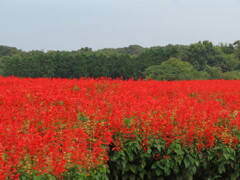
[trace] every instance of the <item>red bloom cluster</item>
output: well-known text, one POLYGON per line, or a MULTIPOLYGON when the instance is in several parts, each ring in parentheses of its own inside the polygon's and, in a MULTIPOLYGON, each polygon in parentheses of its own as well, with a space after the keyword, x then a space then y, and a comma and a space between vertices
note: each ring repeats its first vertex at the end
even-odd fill
POLYGON ((92 169, 98 165, 106 162, 109 145, 114 144, 116 149, 121 149, 124 140, 134 139, 137 135, 142 141, 143 146, 147 146, 148 138, 162 138, 168 145, 177 140, 184 146, 194 146, 199 149, 212 147, 220 142, 234 147, 238 140, 237 134, 240 128, 240 81, 226 81, 222 80, 206 81, 186 81, 168 82, 146 81, 94 79, 47 79, 41 78, 37 79, 27 78, 22 79, 13 77, 4 78, 0 77, 0 180, 8 176, 18 179, 20 170, 30 174, 37 171, 39 174, 48 173, 59 175, 71 167, 79 166, 83 169, 92 169))

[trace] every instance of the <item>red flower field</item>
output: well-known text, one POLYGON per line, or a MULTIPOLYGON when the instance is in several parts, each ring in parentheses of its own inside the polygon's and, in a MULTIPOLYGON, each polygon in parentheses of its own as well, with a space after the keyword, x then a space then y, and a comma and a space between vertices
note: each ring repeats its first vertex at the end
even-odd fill
MULTIPOLYGON (((34 79, 30 78, 0 77, 0 180, 9 177, 16 180, 23 172, 30 174, 34 172, 39 174, 49 173, 55 175, 60 175, 72 167, 78 166, 87 171, 107 162, 109 145, 113 145, 113 150, 122 150, 124 140, 133 140, 137 137, 141 139, 143 149, 147 149, 149 138, 162 138, 168 147, 172 142, 177 141, 183 146, 192 146, 199 150, 211 148, 221 143, 233 148, 239 143, 240 117, 240 81, 227 81, 223 80, 159 82, 151 80, 146 81, 142 80, 135 81, 131 80, 90 79, 50 79, 44 78, 34 79)), ((168 155, 163 158, 168 159, 168 155)))

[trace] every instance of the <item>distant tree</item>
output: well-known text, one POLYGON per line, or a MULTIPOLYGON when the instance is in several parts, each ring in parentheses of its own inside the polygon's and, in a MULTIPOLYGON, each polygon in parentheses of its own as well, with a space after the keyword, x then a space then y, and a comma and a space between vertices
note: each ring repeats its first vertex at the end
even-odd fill
POLYGON ((181 50, 185 47, 181 45, 176 45, 168 44, 167 46, 163 47, 164 49, 166 58, 168 58, 168 59, 173 57, 175 58, 179 58, 180 56, 180 54, 181 50))
POLYGON ((185 49, 182 53, 182 60, 186 61, 192 64, 194 68, 201 71, 204 70, 205 66, 207 65, 211 66, 215 66, 220 63, 218 58, 216 58, 218 54, 217 50, 215 48, 211 42, 207 41, 202 41, 204 42, 200 42, 192 44, 185 49))
POLYGON ((158 65, 156 65, 148 67, 143 73, 147 79, 148 78, 158 80, 187 80, 194 79, 195 77, 196 71, 191 64, 188 63, 176 58, 171 58, 158 65))
POLYGON ((18 53, 23 51, 16 49, 18 48, 13 47, 5 46, 0 45, 0 56, 7 56, 12 55, 18 53))
POLYGON ((231 72, 227 72, 223 73, 223 79, 230 80, 236 80, 240 79, 240 71, 229 71, 231 72))
POLYGON ((25 52, 12 47, 4 46, 0 46, 0 75, 10 76, 12 75, 22 77, 51 77, 68 78, 91 77, 97 78, 102 76, 116 78, 121 77, 125 79, 132 78, 137 79, 148 76, 152 78, 170 80, 177 79, 217 79, 222 78, 223 74, 227 77, 240 71, 240 39, 232 44, 221 44, 215 47, 210 41, 205 41, 192 44, 188 46, 184 45, 175 45, 159 46, 148 48, 144 48, 138 45, 132 45, 122 48, 112 48, 95 51, 88 47, 82 48, 76 51, 50 51, 46 52, 40 51, 35 51, 25 52))
POLYGON ((22 65, 23 60, 22 56, 18 55, 17 55, 10 57, 11 56, 6 56, 6 57, 2 59, 3 67, 3 75, 6 76, 14 76, 23 77, 24 70, 22 65))
POLYGON ((3 59, 4 58, 0 57, 0 76, 2 76, 4 72, 4 69, 3 71, 4 67, 3 59))
POLYGON ((137 79, 143 76, 142 72, 149 66, 158 65, 167 60, 164 49, 162 47, 159 47, 155 48, 151 48, 147 50, 143 53, 134 59, 134 72, 133 76, 136 80, 137 79))
POLYGON ((208 65, 205 66, 205 70, 210 76, 209 80, 210 79, 222 79, 223 78, 223 74, 220 67, 212 67, 208 65))
POLYGON ((197 71, 193 72, 194 76, 194 79, 199 80, 207 80, 211 79, 211 77, 209 73, 205 71, 199 71, 195 70, 197 71))
POLYGON ((23 52, 22 51, 17 49, 18 48, 6 46, 0 45, 0 75, 3 75, 4 73, 4 62, 3 62, 5 57, 13 55, 19 53, 23 52))
POLYGON ((118 51, 120 54, 135 55, 139 55, 145 51, 145 48, 142 47, 138 45, 130 45, 127 47, 123 48, 119 48, 118 51))
POLYGON ((220 46, 221 51, 226 54, 232 54, 234 52, 234 48, 233 44, 225 44, 221 43, 220 46))
POLYGON ((234 48, 240 48, 240 40, 238 40, 233 43, 234 48))
POLYGON ((98 50, 97 52, 107 54, 105 55, 110 55, 117 54, 126 55, 137 56, 144 52, 147 49, 145 48, 144 48, 138 45, 129 45, 128 47, 118 48, 106 48, 98 50))
POLYGON ((234 48, 234 52, 238 59, 240 59, 240 40, 236 41, 233 43, 234 48))
POLYGON ((114 55, 109 57, 108 58, 108 62, 109 62, 108 66, 110 74, 110 77, 114 78, 123 77, 121 78, 127 79, 132 77, 133 66, 131 58, 129 55, 114 55))
POLYGON ((92 48, 87 47, 83 47, 85 48, 82 48, 76 51, 79 52, 92 52, 92 48))
POLYGON ((222 54, 218 57, 222 59, 221 62, 221 64, 219 64, 220 69, 221 67, 222 72, 227 72, 239 69, 240 67, 240 61, 235 54, 222 54))

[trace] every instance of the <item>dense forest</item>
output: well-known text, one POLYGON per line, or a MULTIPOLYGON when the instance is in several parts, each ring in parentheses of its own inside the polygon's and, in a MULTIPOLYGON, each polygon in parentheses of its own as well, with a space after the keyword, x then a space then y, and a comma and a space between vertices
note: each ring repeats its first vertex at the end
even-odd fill
POLYGON ((132 45, 122 48, 107 48, 94 51, 90 48, 86 47, 75 51, 33 51, 25 52, 14 47, 0 46, 0 75, 5 76, 30 77, 43 77, 70 78, 91 77, 95 78, 100 77, 105 77, 129 79, 130 78, 138 79, 140 78, 162 80, 180 80, 203 79, 240 79, 240 40, 233 43, 214 45, 209 41, 204 41, 187 45, 170 45, 153 47, 149 48, 145 48, 138 45, 132 45))

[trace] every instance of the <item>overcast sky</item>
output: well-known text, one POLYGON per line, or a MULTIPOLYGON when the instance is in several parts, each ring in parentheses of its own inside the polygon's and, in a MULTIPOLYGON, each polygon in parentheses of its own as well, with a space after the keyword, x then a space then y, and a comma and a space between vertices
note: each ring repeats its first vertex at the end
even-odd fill
POLYGON ((240 40, 240 0, 0 0, 0 45, 4 45, 16 47, 25 50, 76 50, 82 47, 90 47, 94 49, 124 47, 131 45, 136 44, 146 47, 171 44, 189 44, 204 40, 210 40, 215 44, 222 43, 232 43, 237 40, 240 40))

